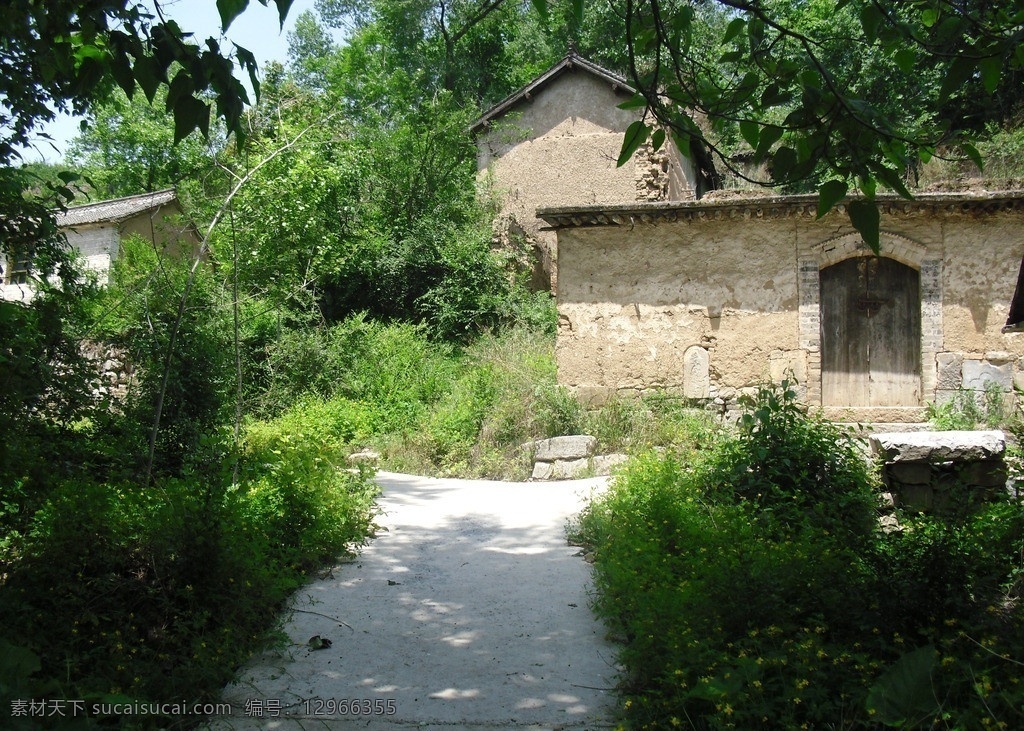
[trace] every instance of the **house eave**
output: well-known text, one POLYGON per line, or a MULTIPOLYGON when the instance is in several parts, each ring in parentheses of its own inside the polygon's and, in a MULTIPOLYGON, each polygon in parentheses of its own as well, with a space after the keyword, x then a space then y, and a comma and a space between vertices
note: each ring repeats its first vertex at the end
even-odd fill
MULTIPOLYGON (((690 201, 587 206, 545 207, 537 210, 537 216, 547 223, 550 230, 579 227, 635 225, 677 221, 817 217, 818 195, 804 195, 748 197, 690 201)), ((988 213, 1004 210, 1024 210, 1024 189, 974 193, 928 193, 907 199, 894 195, 876 196, 876 201, 881 213, 894 215, 956 213, 988 213)), ((836 205, 837 212, 845 213, 846 205, 856 198, 849 198, 836 205)))

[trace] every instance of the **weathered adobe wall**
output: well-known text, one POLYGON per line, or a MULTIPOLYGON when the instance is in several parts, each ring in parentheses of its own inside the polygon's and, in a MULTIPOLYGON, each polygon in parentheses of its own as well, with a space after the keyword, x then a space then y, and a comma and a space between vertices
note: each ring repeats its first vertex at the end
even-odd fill
POLYGON ((81 254, 85 269, 96 273, 98 281, 101 285, 107 284, 109 268, 117 256, 120 238, 116 224, 108 223, 103 225, 79 226, 66 232, 66 237, 69 245, 81 254))
POLYGON ((718 221, 570 229, 560 232, 560 278, 557 356, 560 381, 579 390, 584 398, 599 398, 612 390, 671 389, 691 398, 715 398, 768 377, 770 367, 784 370, 783 361, 802 373, 802 355, 797 350, 799 316, 793 223, 766 227, 763 221, 738 221, 723 226, 718 221))
POLYGON ((1024 221, 1018 213, 1000 215, 981 221, 965 216, 952 217, 945 222, 943 323, 945 334, 945 348, 938 356, 936 401, 948 400, 956 387, 983 388, 986 381, 998 383, 1005 392, 1024 386, 1024 333, 1000 333, 1008 317, 1009 306, 1016 285, 1019 263, 1024 255, 1024 221))
MULTIPOLYGON (((478 172, 497 200, 503 222, 511 220, 521 228, 528 241, 539 249, 555 287, 556 234, 542 230, 543 224, 536 216, 536 209, 548 206, 579 206, 610 203, 631 203, 637 200, 665 200, 672 196, 693 197, 686 185, 685 173, 676 170, 682 163, 668 152, 651 153, 649 147, 637 152, 633 164, 616 165, 626 127, 637 118, 636 112, 617 109, 628 95, 586 72, 576 71, 563 76, 495 123, 490 130, 478 136, 478 172)), ((497 231, 499 241, 508 232, 497 231)))
MULTIPOLYGON (((821 404, 821 384, 819 271, 826 266, 869 253, 842 213, 832 213, 820 220, 804 213, 762 218, 729 215, 723 208, 723 218, 560 229, 559 323, 557 353, 560 382, 577 389, 582 397, 599 400, 613 392, 667 389, 691 398, 716 399, 723 405, 764 379, 780 380, 787 373, 794 375, 808 404, 821 404)), ((945 400, 959 387, 983 389, 986 382, 997 382, 1006 393, 1024 383, 1024 333, 1002 333, 1024 250, 1024 224, 1019 211, 975 213, 915 211, 882 216, 882 252, 920 271, 922 302, 922 401, 945 400)), ((920 418, 920 413, 901 417, 896 409, 868 416, 884 422, 920 418)))
POLYGON ((199 245, 199 239, 194 228, 184 216, 180 206, 177 202, 162 206, 154 211, 138 215, 123 222, 120 228, 122 238, 134 234, 153 241, 159 251, 170 256, 192 255, 199 245))

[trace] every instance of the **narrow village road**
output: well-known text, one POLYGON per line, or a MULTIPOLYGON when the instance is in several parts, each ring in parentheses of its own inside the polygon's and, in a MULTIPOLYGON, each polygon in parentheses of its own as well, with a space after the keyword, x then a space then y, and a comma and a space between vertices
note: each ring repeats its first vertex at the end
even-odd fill
POLYGON ((425 478, 381 472, 377 479, 383 490, 380 535, 353 561, 335 568, 332 576, 300 589, 285 627, 291 646, 259 657, 223 695, 234 711, 211 722, 210 731, 393 729, 435 731, 499 729, 570 730, 606 729, 612 726, 615 651, 589 609, 590 567, 565 540, 565 522, 607 478, 565 482, 512 483, 425 478), (331 640, 331 647, 313 651, 307 643, 315 634, 331 640))

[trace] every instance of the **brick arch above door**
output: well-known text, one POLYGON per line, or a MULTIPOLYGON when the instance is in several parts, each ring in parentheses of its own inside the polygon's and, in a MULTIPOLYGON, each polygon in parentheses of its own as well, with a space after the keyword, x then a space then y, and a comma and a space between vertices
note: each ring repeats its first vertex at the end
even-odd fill
MULTIPOLYGON (((850 258, 874 255, 858 233, 849 233, 802 247, 799 253, 799 275, 798 279, 800 320, 799 324, 800 346, 807 354, 807 402, 812 405, 822 405, 821 376, 821 297, 820 274, 822 269, 850 258)), ((921 320, 921 377, 922 397, 924 401, 933 400, 936 384, 936 354, 942 350, 943 342, 942 303, 942 259, 940 253, 931 251, 924 245, 899 234, 883 231, 880 237, 880 254, 912 267, 920 272, 921 320)))

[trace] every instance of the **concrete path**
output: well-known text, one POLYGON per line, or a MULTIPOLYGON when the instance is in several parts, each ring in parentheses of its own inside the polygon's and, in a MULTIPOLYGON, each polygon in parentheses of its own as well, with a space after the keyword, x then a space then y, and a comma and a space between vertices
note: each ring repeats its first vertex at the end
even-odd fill
POLYGON ((424 478, 380 472, 377 478, 383 489, 380 535, 353 561, 335 568, 331 577, 306 586, 296 594, 285 629, 292 644, 285 651, 261 655, 223 695, 232 705, 232 716, 218 716, 209 727, 212 731, 392 729, 435 731, 499 729, 603 729, 612 727, 615 648, 604 640, 604 632, 587 607, 591 568, 565 540, 565 523, 606 478, 566 482, 510 483, 424 478), (312 651, 307 643, 314 634, 331 640, 331 648, 312 651))

